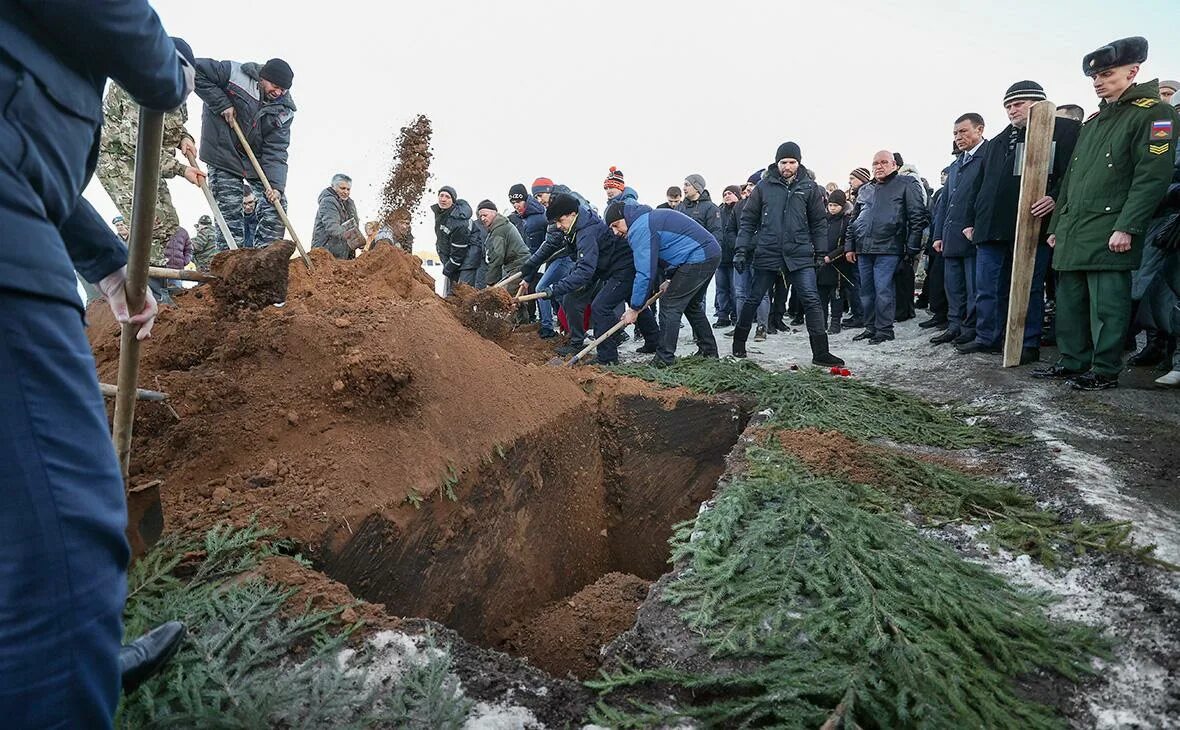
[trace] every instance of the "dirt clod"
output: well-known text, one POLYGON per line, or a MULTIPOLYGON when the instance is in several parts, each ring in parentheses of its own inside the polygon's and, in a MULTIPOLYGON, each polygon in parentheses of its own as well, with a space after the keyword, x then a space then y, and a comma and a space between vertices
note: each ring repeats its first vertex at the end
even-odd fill
POLYGON ((238 307, 259 308, 286 301, 288 292, 288 272, 290 259, 296 249, 292 241, 277 241, 265 247, 222 252, 216 255, 211 264, 211 272, 219 277, 210 284, 214 296, 224 307, 238 307))

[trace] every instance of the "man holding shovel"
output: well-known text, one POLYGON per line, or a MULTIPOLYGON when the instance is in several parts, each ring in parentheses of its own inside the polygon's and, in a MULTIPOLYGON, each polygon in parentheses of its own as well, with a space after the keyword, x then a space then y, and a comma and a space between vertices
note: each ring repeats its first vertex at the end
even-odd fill
MULTIPOLYGON (((274 204, 286 206, 285 190, 287 181, 290 129, 296 109, 289 92, 294 77, 291 68, 283 59, 274 58, 262 65, 201 58, 196 60, 196 93, 204 102, 200 151, 200 159, 207 164, 210 187, 230 231, 236 240, 244 241, 243 181, 250 186, 259 199, 257 241, 263 246, 284 237, 284 226, 274 204), (231 126, 237 122, 272 188, 268 193, 231 126)), ((217 248, 226 250, 228 245, 221 230, 216 230, 217 248)))

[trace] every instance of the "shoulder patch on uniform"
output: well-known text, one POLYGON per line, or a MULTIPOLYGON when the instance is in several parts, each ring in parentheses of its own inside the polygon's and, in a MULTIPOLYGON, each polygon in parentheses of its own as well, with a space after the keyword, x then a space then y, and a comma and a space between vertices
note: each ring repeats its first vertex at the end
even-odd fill
POLYGON ((1149 145, 1149 152, 1154 155, 1162 155, 1169 151, 1170 147, 1170 143, 1164 143, 1162 144, 1153 144, 1149 145))
POLYGON ((1159 99, 1145 98, 1140 98, 1132 101, 1131 103, 1136 106, 1142 108, 1151 108, 1158 104, 1160 100, 1159 99))
POLYGON ((1154 121, 1151 126, 1150 138, 1154 140, 1171 140, 1173 132, 1173 122, 1169 119, 1154 121))

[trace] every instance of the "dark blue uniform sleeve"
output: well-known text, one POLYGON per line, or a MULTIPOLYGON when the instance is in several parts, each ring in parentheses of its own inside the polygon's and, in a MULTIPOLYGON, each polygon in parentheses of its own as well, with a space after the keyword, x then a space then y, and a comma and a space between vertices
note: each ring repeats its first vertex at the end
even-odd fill
POLYGON ((145 0, 18 0, 26 13, 40 25, 43 32, 76 58, 84 59, 88 67, 112 78, 146 109, 171 112, 184 102, 185 82, 180 59, 172 41, 165 32, 156 14, 145 0))
POLYGON ((597 270, 598 258, 598 240, 591 227, 576 236, 575 246, 577 251, 575 264, 567 275, 552 286, 552 298, 557 299, 568 293, 582 289, 591 283, 597 270))
POLYGON ((195 64, 195 93, 214 113, 220 114, 232 106, 232 102, 225 90, 228 84, 232 65, 227 61, 219 61, 208 58, 197 58, 195 64))
POLYGON ((126 247, 87 200, 79 197, 79 203, 59 230, 76 271, 89 282, 95 283, 126 264, 127 260, 126 247))

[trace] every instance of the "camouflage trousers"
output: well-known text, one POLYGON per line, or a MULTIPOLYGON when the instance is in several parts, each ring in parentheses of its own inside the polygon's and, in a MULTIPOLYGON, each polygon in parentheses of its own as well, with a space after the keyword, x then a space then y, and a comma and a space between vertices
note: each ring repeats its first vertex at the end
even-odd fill
MULTIPOLYGON (((132 216, 134 181, 134 159, 118 156, 100 153, 96 172, 103 187, 130 227, 132 216)), ((151 242, 150 265, 165 266, 164 251, 166 243, 179 227, 180 223, 164 178, 160 178, 158 192, 155 222, 151 242)))
MULTIPOLYGON (((243 246, 244 230, 244 218, 243 203, 244 183, 250 185, 257 200, 258 227, 254 237, 254 247, 260 248, 284 237, 285 229, 274 206, 266 199, 264 188, 260 180, 246 180, 241 174, 209 165, 208 178, 212 193, 238 246, 243 246)), ((217 249, 227 251, 228 245, 219 226, 215 230, 217 249)), ((280 194, 280 201, 285 210, 287 203, 285 194, 280 194)))

